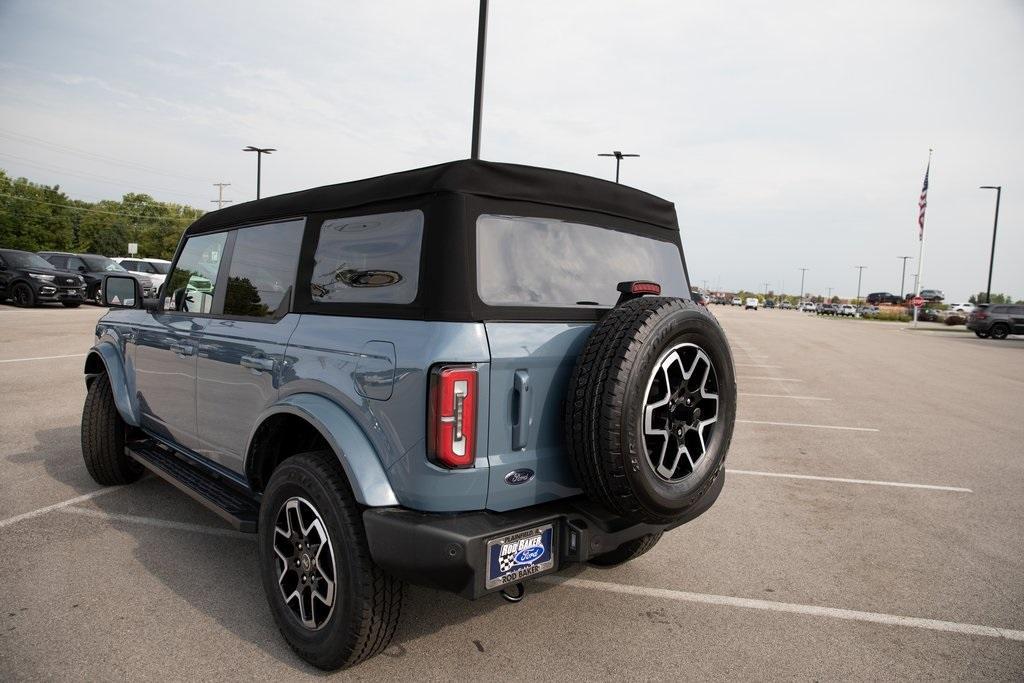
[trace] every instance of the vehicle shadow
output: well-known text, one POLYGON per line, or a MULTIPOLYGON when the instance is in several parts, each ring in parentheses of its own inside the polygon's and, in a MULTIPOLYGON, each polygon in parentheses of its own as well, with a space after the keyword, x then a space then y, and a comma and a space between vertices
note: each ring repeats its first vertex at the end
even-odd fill
MULTIPOLYGON (((132 539, 132 554, 151 576, 197 611, 213 619, 234 636, 252 644, 287 667, 308 675, 326 675, 297 657, 280 636, 266 601, 258 572, 255 536, 232 534, 228 524, 158 477, 146 475, 143 479, 112 494, 101 496, 74 506, 96 510, 95 523, 108 525, 132 539), (162 521, 215 529, 217 535, 177 528, 163 528, 157 524, 162 521)), ((478 617, 498 608, 511 607, 495 594, 476 601, 463 600, 439 591, 407 585, 399 628, 391 645, 379 656, 393 658, 406 657, 405 644, 435 633, 460 622, 478 617)), ((41 462, 49 478, 83 494, 97 490, 82 463, 77 426, 36 432, 37 449, 9 456, 19 463, 41 462)), ((548 587, 537 584, 530 591, 544 590, 548 587)))

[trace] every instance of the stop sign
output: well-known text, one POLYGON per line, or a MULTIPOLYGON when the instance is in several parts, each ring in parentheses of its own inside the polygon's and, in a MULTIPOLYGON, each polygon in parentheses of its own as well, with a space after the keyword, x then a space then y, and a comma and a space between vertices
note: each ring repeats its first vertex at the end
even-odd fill
POLYGON ((912 299, 912 303, 914 307, 918 308, 922 307, 924 303, 924 299, 920 296, 916 296, 912 299))

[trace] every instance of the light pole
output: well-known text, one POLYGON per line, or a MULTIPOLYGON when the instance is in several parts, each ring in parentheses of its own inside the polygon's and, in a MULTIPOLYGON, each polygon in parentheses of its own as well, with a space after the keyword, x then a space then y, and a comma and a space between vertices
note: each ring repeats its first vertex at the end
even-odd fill
POLYGON ((1000 201, 1001 197, 1001 186, 982 186, 978 189, 995 189, 997 194, 991 251, 989 272, 988 277, 986 293, 986 303, 991 303, 991 284, 994 261, 994 255, 998 222, 1000 201))
POLYGON ((277 150, 273 148, 258 148, 250 145, 242 150, 246 152, 257 152, 257 177, 256 200, 260 199, 261 171, 261 161, 262 155, 266 154, 268 155, 277 150))
POLYGON ((900 299, 902 303, 905 292, 905 277, 906 263, 908 259, 912 259, 912 256, 900 256, 896 258, 902 259, 901 289, 900 299))
POLYGON ((487 19, 488 15, 488 0, 480 0, 478 27, 477 56, 476 65, 474 103, 471 146, 471 159, 479 159, 483 93, 487 19))
POLYGON ((828 296, 827 303, 831 303, 832 293, 832 287, 828 287, 828 296))
POLYGON ((804 279, 806 271, 810 269, 807 268, 798 268, 801 272, 801 285, 799 295, 799 300, 803 301, 804 295, 804 279))
POLYGON ((616 169, 615 182, 619 184, 619 178, 620 164, 622 159, 628 157, 639 157, 639 154, 624 153, 616 150, 610 153, 599 153, 598 156, 605 157, 615 157, 616 161, 616 169))
POLYGON ((867 266, 855 266, 858 270, 858 279, 857 294, 856 299, 859 303, 860 299, 861 285, 862 272, 867 266))

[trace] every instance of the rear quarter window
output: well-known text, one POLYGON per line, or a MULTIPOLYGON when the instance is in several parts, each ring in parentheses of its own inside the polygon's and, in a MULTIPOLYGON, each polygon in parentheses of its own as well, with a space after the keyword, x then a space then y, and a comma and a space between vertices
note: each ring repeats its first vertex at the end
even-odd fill
POLYGON ((616 286, 620 282, 634 280, 651 280, 659 283, 665 296, 689 298, 679 247, 675 243, 613 229, 547 218, 484 214, 477 219, 477 288, 480 299, 490 306, 530 306, 559 308, 593 306, 614 306, 619 296, 616 286))
POLYGON ((326 219, 321 226, 315 253, 310 294, 313 303, 359 303, 410 304, 417 297, 424 215, 422 211, 414 210, 362 216, 326 219))

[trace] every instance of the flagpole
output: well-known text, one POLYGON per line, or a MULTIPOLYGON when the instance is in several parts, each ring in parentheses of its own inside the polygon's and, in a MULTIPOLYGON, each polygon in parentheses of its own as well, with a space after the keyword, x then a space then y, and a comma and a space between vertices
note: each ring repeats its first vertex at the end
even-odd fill
MULTIPOLYGON (((924 215, 922 214, 919 219, 920 223, 919 228, 919 251, 915 298, 920 296, 922 287, 923 257, 924 233, 924 215)), ((928 177, 930 173, 930 163, 933 151, 930 147, 929 152, 928 163, 926 169, 925 192, 927 189, 928 177)), ((918 321, 919 307, 915 305, 913 317, 913 327, 917 329, 918 321)))

